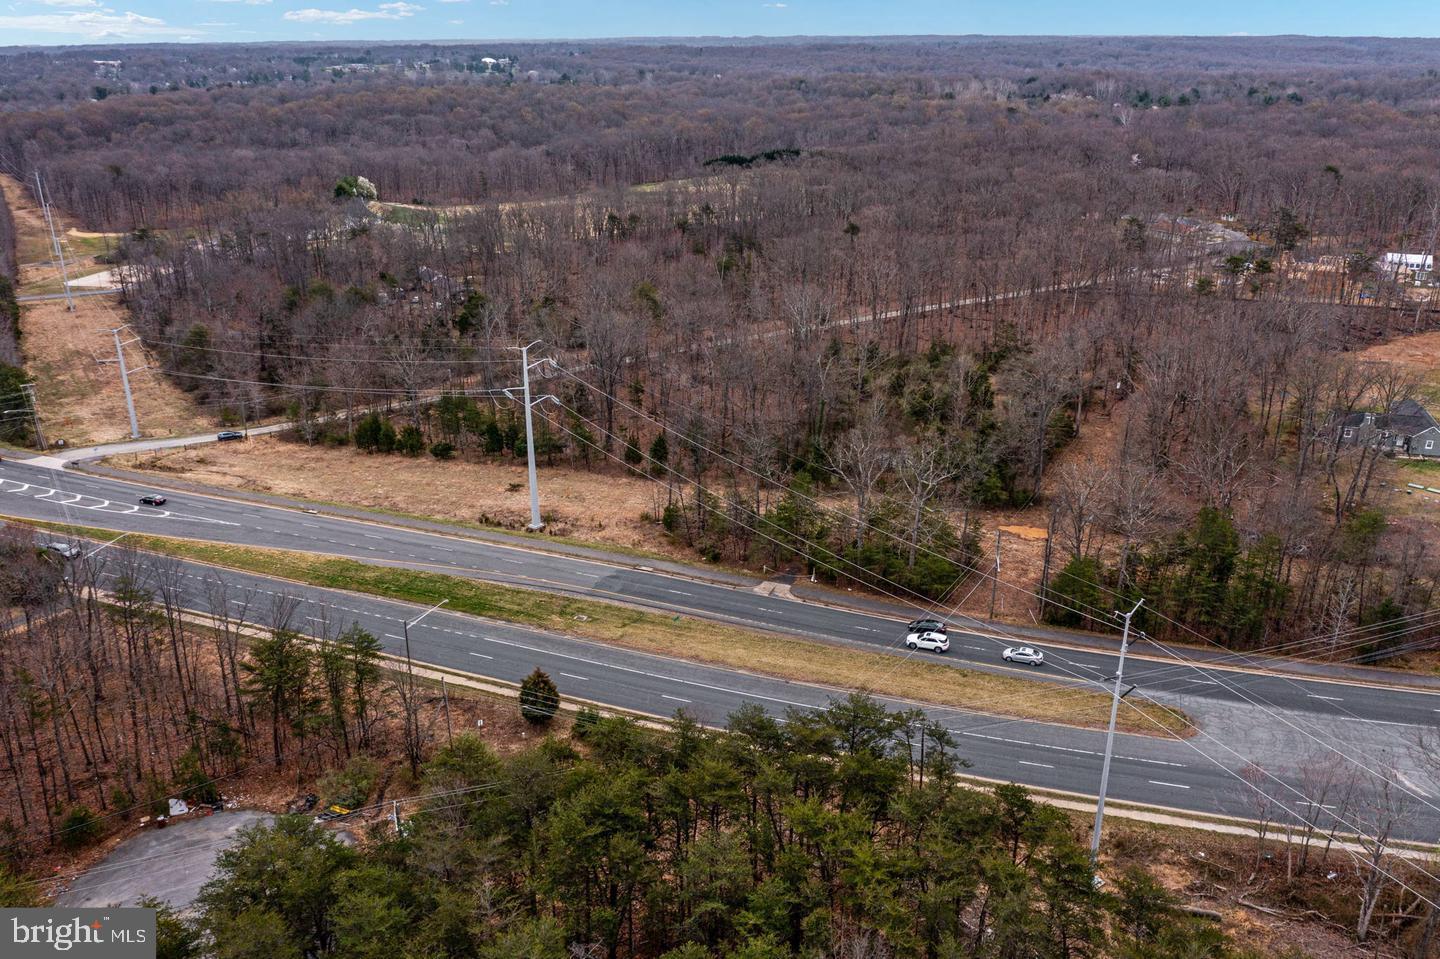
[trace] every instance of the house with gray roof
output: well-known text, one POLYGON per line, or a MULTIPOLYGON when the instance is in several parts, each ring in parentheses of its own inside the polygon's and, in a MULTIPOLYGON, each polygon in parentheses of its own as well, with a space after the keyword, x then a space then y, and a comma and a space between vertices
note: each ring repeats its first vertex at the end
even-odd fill
POLYGON ((1378 444, 1383 451, 1393 454, 1440 459, 1440 424, 1426 408, 1416 401, 1408 399, 1396 403, 1387 413, 1353 412, 1338 420, 1339 440, 1343 445, 1359 445, 1378 444))

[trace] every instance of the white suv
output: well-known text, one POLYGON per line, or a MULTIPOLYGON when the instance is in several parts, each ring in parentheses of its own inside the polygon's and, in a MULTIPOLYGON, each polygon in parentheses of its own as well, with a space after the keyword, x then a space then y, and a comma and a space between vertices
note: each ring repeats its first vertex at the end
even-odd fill
POLYGON ((1008 647, 1002 652, 1002 657, 1006 662, 1024 663, 1033 666, 1041 666, 1044 661, 1044 654, 1040 651, 1029 646, 1008 647))
POLYGON ((943 653, 949 650, 950 644, 947 636, 944 632, 927 631, 910 633, 906 637, 905 644, 910 650, 923 649, 943 653))

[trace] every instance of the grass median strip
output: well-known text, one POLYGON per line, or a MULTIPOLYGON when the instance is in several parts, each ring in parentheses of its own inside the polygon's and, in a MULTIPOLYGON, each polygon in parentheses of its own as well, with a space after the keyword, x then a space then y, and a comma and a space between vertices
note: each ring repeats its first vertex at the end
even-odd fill
MULTIPOLYGON (((425 605, 447 600, 449 610, 543 629, 629 649, 801 681, 1001 715, 1098 728, 1106 724, 1111 696, 1094 690, 948 666, 915 656, 899 657, 727 625, 689 617, 640 610, 619 604, 501 585, 446 574, 374 565, 340 557, 129 533, 122 542, 139 549, 323 587, 358 592, 425 605)), ((1120 728, 1133 732, 1154 735, 1191 732, 1189 720, 1179 711, 1141 701, 1120 712, 1120 728)), ((114 531, 36 522, 39 527, 102 541, 115 538, 114 531)))

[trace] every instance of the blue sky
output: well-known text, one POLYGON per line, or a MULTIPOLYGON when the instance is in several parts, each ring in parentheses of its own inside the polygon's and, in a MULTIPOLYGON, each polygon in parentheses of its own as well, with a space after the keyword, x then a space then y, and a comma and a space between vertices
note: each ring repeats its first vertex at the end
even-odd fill
POLYGON ((1440 34, 1440 5, 1431 0, 1398 0, 1375 6, 1337 0, 1210 0, 1204 3, 1138 3, 1134 0, 1030 0, 1024 3, 959 0, 291 0, 0 0, 0 44, 61 44, 130 41, 374 40, 504 38, 577 38, 631 36, 963 34, 1271 34, 1429 36, 1440 34))

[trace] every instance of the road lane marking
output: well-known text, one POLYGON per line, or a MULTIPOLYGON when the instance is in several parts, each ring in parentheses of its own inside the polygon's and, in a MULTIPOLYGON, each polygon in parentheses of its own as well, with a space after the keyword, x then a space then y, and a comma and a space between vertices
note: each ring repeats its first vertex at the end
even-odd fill
POLYGON ((405 636, 386 633, 382 634, 387 638, 390 638, 404 641, 405 636))
POLYGON ((1315 694, 1307 694, 1307 698, 1330 701, 1343 702, 1343 698, 1337 697, 1326 696, 1315 694))
POLYGON ((1191 787, 1187 785, 1171 783, 1169 782, 1149 780, 1148 783, 1155 785, 1189 790, 1191 787))
POLYGON ((494 656, 492 656, 472 651, 468 654, 474 657, 490 660, 493 660, 494 656))
POLYGON ((694 680, 690 680, 632 667, 600 661, 572 654, 538 648, 512 641, 470 634, 474 638, 494 644, 507 646, 525 651, 574 661, 597 667, 604 668, 738 696, 746 699, 761 700, 806 709, 818 710, 825 708, 820 705, 795 701, 755 692, 751 692, 694 680))
MULTIPOLYGON (((1019 745, 1064 752, 1096 756, 1103 755, 1100 751, 1013 739, 968 731, 951 729, 950 732, 960 735, 990 740, 1013 745, 1019 745)), ((1115 758, 1122 760, 1153 764, 1176 768, 1185 768, 1185 764, 1169 761, 1140 757, 1132 757, 1117 754, 1115 758)))
POLYGON ((683 703, 690 704, 690 700, 665 694, 661 694, 662 698, 683 703))
POLYGON ((695 594, 679 590, 672 589, 666 588, 666 591, 675 594, 691 597, 693 598, 695 594))
POLYGON ((558 675, 568 678, 584 681, 589 681, 589 678, 575 674, 572 674, 564 672, 559 672, 558 675))
POLYGON ((1027 761, 1023 760, 1019 760, 1018 763, 1023 765, 1041 768, 1053 769, 1056 768, 1052 765, 1027 761))

